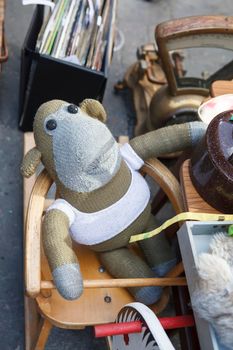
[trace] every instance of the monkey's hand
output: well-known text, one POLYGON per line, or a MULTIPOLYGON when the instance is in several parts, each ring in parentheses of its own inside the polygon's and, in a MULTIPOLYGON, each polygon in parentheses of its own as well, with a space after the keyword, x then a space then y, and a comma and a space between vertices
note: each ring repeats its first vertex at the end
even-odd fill
POLYGON ((44 248, 52 273, 55 284, 60 294, 66 299, 71 300, 79 298, 83 291, 83 281, 78 261, 76 256, 72 248, 72 242, 69 233, 69 220, 65 213, 57 209, 52 209, 46 213, 42 226, 43 242, 44 248))
POLYGON ((24 157, 23 161, 22 162, 20 170, 21 170, 21 174, 25 177, 28 178, 34 174, 38 165, 40 164, 41 160, 41 154, 39 150, 35 147, 30 150, 27 153, 24 157))

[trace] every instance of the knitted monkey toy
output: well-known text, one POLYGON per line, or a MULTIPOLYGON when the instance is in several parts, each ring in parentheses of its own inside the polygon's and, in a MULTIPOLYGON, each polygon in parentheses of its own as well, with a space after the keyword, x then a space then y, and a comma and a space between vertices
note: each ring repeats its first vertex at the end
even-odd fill
MULTIPOLYGON (((136 137, 120 148, 105 124, 106 118, 106 113, 103 107, 98 101, 87 99, 82 102, 79 107, 60 100, 55 100, 44 103, 38 110, 36 114, 33 127, 36 147, 29 151, 24 158, 21 169, 23 176, 30 177, 35 171, 41 161, 56 184, 60 197, 47 210, 42 226, 43 245, 52 273, 55 284, 59 292, 64 298, 72 300, 78 298, 82 294, 83 286, 82 277, 76 255, 72 249, 72 239, 77 242, 88 246, 95 251, 99 252, 102 263, 113 276, 120 278, 137 278, 163 276, 175 263, 175 258, 164 235, 160 234, 151 239, 142 241, 140 245, 145 256, 145 260, 134 254, 127 246, 131 236, 154 228, 153 219, 150 212, 150 193, 147 183, 138 171, 143 165, 145 160, 166 153, 183 150, 196 144, 205 132, 205 125, 200 122, 196 122, 173 126, 150 132, 144 135, 136 137)), ((134 295, 135 299, 148 305, 157 301, 161 294, 161 287, 138 287, 128 289, 134 295)))

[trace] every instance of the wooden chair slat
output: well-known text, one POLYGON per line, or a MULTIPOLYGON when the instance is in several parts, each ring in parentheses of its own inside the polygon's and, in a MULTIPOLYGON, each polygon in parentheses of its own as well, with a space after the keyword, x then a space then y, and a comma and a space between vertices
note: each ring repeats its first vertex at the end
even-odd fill
MULTIPOLYGON (((121 279, 95 280, 84 280, 83 282, 84 288, 90 289, 95 288, 116 288, 120 287, 120 288, 144 286, 183 286, 187 285, 186 279, 182 277, 177 278, 168 278, 164 277, 162 278, 137 278, 121 279)), ((55 289, 56 287, 52 281, 41 281, 41 289, 55 289)))

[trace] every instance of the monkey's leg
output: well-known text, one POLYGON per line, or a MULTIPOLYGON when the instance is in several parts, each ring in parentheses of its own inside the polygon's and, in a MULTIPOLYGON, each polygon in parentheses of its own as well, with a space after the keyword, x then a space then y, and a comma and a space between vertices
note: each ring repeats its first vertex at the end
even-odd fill
MULTIPOLYGON (((158 276, 159 277, 163 276, 176 264, 177 260, 175 254, 172 249, 165 236, 164 232, 163 232, 149 239, 144 240, 139 242, 139 244, 142 250, 149 265, 154 273, 154 277, 158 276)), ((151 215, 145 232, 148 232, 152 230, 156 227, 156 223, 154 217, 151 215)))
POLYGON ((72 300, 77 298, 82 294, 83 288, 83 283, 77 258, 72 248, 72 242, 69 233, 69 219, 63 212, 57 209, 52 209, 46 213, 42 227, 43 243, 46 256, 47 256, 55 284, 60 294, 66 299, 72 300))
MULTIPOLYGON (((103 264, 112 275, 117 278, 154 278, 154 273, 146 263, 146 262, 127 248, 125 247, 114 250, 100 253, 101 260, 103 264)), ((152 304, 159 300, 162 292, 162 288, 153 286, 151 287, 138 287, 128 288, 129 292, 134 296, 136 300, 145 304, 148 305, 152 304)))

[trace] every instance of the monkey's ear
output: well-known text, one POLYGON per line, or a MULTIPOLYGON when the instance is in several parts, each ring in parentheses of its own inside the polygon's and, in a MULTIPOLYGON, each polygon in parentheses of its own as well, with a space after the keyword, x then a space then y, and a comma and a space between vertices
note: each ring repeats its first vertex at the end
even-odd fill
POLYGON ((27 178, 31 176, 35 173, 37 166, 40 164, 41 160, 41 154, 39 150, 35 147, 30 150, 27 153, 24 157, 22 162, 20 170, 22 175, 27 178))
POLYGON ((105 123, 107 119, 107 115, 105 110, 103 106, 99 101, 92 99, 85 99, 85 100, 81 102, 80 107, 82 111, 83 111, 90 116, 99 120, 105 123))

